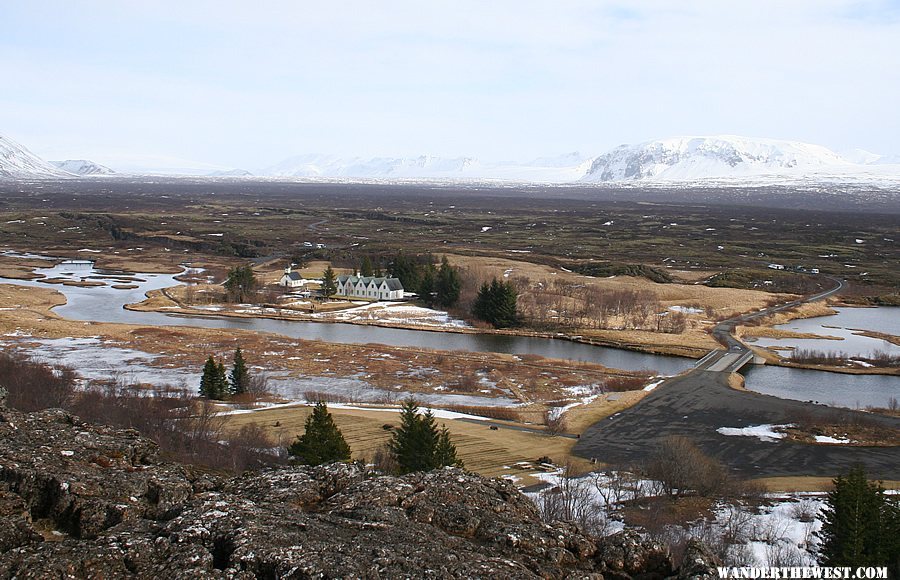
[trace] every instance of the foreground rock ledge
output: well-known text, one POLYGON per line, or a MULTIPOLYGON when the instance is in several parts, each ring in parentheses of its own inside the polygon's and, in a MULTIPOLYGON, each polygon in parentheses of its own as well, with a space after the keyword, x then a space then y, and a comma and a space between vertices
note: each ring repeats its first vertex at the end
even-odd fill
MULTIPOLYGON (((547 525, 541 521, 533 504, 510 484, 454 469, 397 477, 372 475, 357 465, 338 464, 316 468, 296 467, 251 473, 228 479, 159 460, 157 445, 135 432, 87 424, 59 409, 26 414, 4 408, 0 400, 0 578, 403 578, 662 578, 675 575, 667 550, 629 531, 602 539, 588 536, 565 524, 547 525)), ((712 577, 714 570, 693 555, 683 577, 712 577)))

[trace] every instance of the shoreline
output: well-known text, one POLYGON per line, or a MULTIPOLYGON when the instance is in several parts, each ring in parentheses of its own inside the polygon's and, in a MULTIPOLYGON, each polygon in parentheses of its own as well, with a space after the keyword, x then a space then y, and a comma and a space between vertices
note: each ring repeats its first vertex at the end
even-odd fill
POLYGON ((707 354, 711 350, 704 347, 653 345, 596 338, 585 338, 580 334, 570 334, 514 329, 478 329, 469 327, 424 325, 386 322, 369 320, 353 321, 311 317, 303 314, 290 315, 267 313, 243 313, 224 310, 216 311, 208 311, 184 306, 164 289, 151 291, 147 293, 147 300, 139 303, 124 305, 125 309, 134 311, 202 317, 219 318, 223 317, 252 319, 256 318, 300 322, 309 322, 335 324, 350 324, 360 326, 371 326, 405 330, 443 333, 510 336, 564 340, 586 345, 619 349, 661 356, 671 356, 696 360, 707 354), (148 302, 162 296, 177 306, 178 310, 167 306, 147 305, 148 302))

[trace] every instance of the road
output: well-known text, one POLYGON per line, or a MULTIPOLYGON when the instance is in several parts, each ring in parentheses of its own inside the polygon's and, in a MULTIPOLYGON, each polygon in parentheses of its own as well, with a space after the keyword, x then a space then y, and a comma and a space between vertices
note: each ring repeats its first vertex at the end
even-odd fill
POLYGON ((755 437, 721 435, 716 430, 721 427, 745 427, 764 424, 783 424, 806 420, 834 421, 838 419, 855 419, 871 422, 889 429, 900 429, 900 419, 784 399, 730 388, 727 377, 752 353, 730 334, 738 323, 832 295, 843 287, 843 282, 835 280, 838 284, 831 290, 758 312, 724 321, 715 327, 716 338, 729 349, 714 351, 702 359, 695 369, 686 374, 666 381, 636 405, 591 426, 582 435, 574 449, 576 455, 615 465, 631 466, 640 465, 665 437, 676 435, 689 437, 704 451, 746 476, 834 476, 859 463, 865 466, 870 476, 883 479, 900 480, 900 447, 851 447, 839 445, 813 445, 787 441, 763 441, 755 437))

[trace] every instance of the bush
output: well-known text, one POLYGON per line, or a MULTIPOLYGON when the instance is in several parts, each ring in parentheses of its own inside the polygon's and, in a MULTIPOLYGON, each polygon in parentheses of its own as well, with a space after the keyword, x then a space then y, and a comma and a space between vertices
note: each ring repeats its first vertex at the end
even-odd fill
POLYGON ((75 394, 75 373, 72 368, 58 365, 50 366, 32 361, 23 356, 5 353, 0 353, 0 387, 7 389, 7 406, 26 412, 50 408, 68 408, 75 394))
POLYGON ((724 464, 705 454, 688 439, 680 436, 672 436, 664 439, 646 462, 645 473, 648 478, 658 481, 662 486, 663 492, 672 497, 693 494, 709 497, 722 495, 726 492, 729 482, 729 476, 724 464))

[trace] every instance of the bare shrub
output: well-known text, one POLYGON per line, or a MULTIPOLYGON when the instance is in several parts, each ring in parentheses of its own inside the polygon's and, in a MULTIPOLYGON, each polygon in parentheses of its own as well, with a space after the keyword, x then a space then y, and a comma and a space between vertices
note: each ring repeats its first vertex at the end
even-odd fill
POLYGON ((269 464, 280 458, 276 449, 280 449, 272 440, 261 425, 255 422, 243 426, 236 432, 228 434, 225 439, 225 446, 231 461, 231 470, 239 473, 251 469, 256 469, 269 464))
POLYGON ((556 480, 556 484, 541 491, 539 495, 538 502, 542 517, 546 522, 563 521, 577 524, 584 530, 590 533, 601 535, 607 531, 609 526, 609 521, 605 514, 594 501, 593 494, 593 480, 571 464, 567 464, 561 471, 556 480))
POLYGON ((792 504, 790 511, 791 517, 803 523, 807 523, 815 521, 817 515, 819 510, 819 503, 813 500, 804 499, 792 504))
POLYGON ((706 455, 687 438, 679 436, 672 436, 664 439, 646 463, 645 470, 647 477, 660 482, 666 495, 673 497, 694 493, 707 497, 724 493, 729 482, 728 472, 722 463, 706 455))
POLYGON ((390 449, 387 444, 383 444, 376 449, 371 461, 377 471, 387 474, 399 473, 399 465, 396 460, 395 456, 390 449))
POLYGON ((319 391, 310 390, 303 393, 303 396, 306 402, 311 403, 323 402, 330 403, 353 403, 351 397, 344 395, 319 391))
POLYGON ((58 365, 50 366, 30 360, 27 357, 0 352, 0 385, 7 390, 7 406, 28 412, 49 408, 66 408, 71 402, 75 393, 75 373, 73 369, 58 365))
POLYGON ((500 420, 517 422, 521 422, 521 417, 519 411, 513 408, 489 406, 459 405, 444 405, 445 409, 457 412, 500 420))
POLYGON ((618 392, 641 389, 647 382, 649 376, 614 376, 606 379, 604 383, 605 389, 612 392, 618 392))
POLYGON ((250 380, 247 386, 247 393, 257 399, 270 397, 272 394, 269 384, 268 377, 263 373, 255 373, 250 376, 250 380))
POLYGON ((562 412, 560 412, 555 409, 549 409, 544 412, 543 421, 545 425, 547 434, 558 435, 566 432, 566 421, 562 412))

